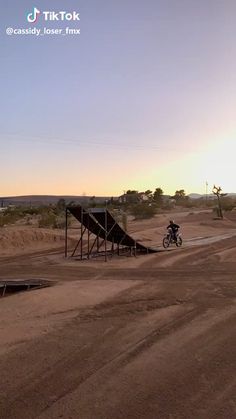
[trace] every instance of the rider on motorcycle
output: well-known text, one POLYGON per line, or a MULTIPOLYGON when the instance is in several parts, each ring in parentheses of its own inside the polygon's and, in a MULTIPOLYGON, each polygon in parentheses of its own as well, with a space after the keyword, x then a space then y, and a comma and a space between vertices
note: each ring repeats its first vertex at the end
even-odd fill
POLYGON ((167 229, 171 229, 172 235, 174 241, 177 242, 177 237, 178 229, 181 227, 177 224, 175 224, 173 220, 170 220, 169 225, 168 224, 167 229))

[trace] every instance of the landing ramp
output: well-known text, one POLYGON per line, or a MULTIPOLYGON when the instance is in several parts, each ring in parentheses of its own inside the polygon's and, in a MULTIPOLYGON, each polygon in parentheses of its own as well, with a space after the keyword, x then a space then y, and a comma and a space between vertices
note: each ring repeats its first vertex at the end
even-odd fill
MULTIPOLYGON (((138 242, 128 234, 124 230, 117 222, 113 216, 107 208, 95 208, 85 209, 81 206, 70 206, 66 208, 81 224, 86 229, 97 237, 105 241, 111 242, 113 245, 115 244, 120 247, 120 246, 135 250, 140 253, 155 253, 157 250, 147 247, 142 244, 138 242)), ((81 245, 82 235, 85 233, 82 233, 80 240, 81 245)))

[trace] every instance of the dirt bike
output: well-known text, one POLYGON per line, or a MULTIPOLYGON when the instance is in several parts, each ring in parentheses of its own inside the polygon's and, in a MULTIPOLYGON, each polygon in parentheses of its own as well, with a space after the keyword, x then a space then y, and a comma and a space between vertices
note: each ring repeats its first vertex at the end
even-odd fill
POLYGON ((166 248, 170 246, 171 244, 175 244, 178 247, 182 245, 182 238, 180 233, 178 232, 176 232, 176 237, 175 239, 173 233, 171 229, 168 229, 167 234, 164 236, 163 241, 163 247, 166 248))

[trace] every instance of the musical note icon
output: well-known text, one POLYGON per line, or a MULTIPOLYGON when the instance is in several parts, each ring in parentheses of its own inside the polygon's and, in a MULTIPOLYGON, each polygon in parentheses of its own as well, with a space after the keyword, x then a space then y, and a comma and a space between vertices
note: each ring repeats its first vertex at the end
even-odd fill
POLYGON ((34 7, 33 12, 28 14, 27 17, 28 22, 33 23, 35 23, 40 13, 40 9, 39 11, 36 7, 34 7))

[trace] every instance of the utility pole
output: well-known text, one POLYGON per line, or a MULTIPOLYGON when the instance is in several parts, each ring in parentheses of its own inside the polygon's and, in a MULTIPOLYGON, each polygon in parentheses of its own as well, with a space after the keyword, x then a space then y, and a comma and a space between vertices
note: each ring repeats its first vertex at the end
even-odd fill
POLYGON ((208 197, 208 183, 206 180, 206 205, 207 207, 208 197))

